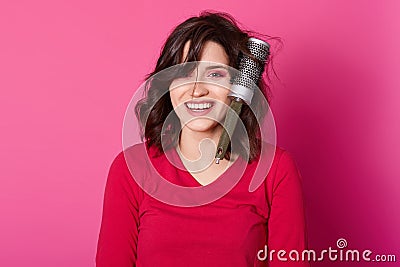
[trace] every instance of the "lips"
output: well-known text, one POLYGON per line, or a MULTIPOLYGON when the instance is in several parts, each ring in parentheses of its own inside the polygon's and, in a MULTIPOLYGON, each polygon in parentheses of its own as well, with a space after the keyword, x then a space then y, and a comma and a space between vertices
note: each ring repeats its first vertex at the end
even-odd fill
POLYGON ((212 111, 214 106, 215 106, 215 101, 203 100, 201 101, 189 101, 184 103, 187 111, 191 116, 196 116, 196 117, 200 116, 204 116, 211 112, 212 111))
POLYGON ((210 101, 203 101, 199 102, 191 101, 190 102, 186 102, 185 105, 189 110, 196 112, 202 112, 211 109, 214 105, 214 103, 210 101))

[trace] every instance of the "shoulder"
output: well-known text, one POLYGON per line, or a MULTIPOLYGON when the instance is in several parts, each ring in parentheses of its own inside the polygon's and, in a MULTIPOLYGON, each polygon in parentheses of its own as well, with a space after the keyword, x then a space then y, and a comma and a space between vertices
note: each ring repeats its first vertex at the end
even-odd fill
POLYGON ((263 143, 262 151, 262 156, 258 157, 251 165, 257 166, 258 165, 266 166, 268 165, 270 166, 269 171, 269 176, 278 174, 278 172, 287 171, 298 170, 294 159, 291 153, 290 153, 284 148, 266 143, 263 143))
POLYGON ((276 147, 275 152, 274 159, 269 173, 266 180, 268 187, 272 187, 274 189, 285 184, 300 185, 302 179, 298 168, 293 156, 286 150, 280 147, 276 147))
POLYGON ((128 168, 129 164, 130 161, 134 161, 136 162, 145 159, 145 155, 147 155, 146 148, 144 144, 145 143, 140 143, 131 146, 119 152, 114 158, 111 164, 111 168, 117 169, 121 169, 128 168))
POLYGON ((118 153, 114 158, 111 164, 109 174, 109 180, 120 182, 127 182, 131 184, 136 184, 133 186, 138 186, 142 187, 147 177, 152 176, 155 172, 152 159, 157 153, 157 148, 152 147, 148 148, 145 143, 140 143, 128 147, 118 153))
POLYGON ((293 157, 291 153, 284 149, 280 147, 276 147, 274 162, 276 166, 277 170, 297 170, 297 166, 293 157))
POLYGON ((267 202, 270 207, 275 206, 275 207, 279 206, 283 207, 288 206, 294 207, 287 210, 300 209, 303 202, 302 197, 302 178, 292 155, 287 151, 277 146, 276 149, 273 163, 265 181, 264 180, 265 185, 267 202))
POLYGON ((137 144, 129 147, 119 152, 114 158, 109 169, 108 179, 108 183, 124 183, 124 184, 128 183, 135 187, 135 181, 132 174, 134 169, 138 169, 138 166, 143 166, 143 164, 147 159, 146 149, 143 143, 137 144))
POLYGON ((132 174, 132 166, 129 162, 130 158, 132 161, 132 155, 140 159, 139 155, 143 152, 143 147, 140 145, 136 145, 128 148, 124 150, 119 152, 114 158, 109 169, 106 185, 105 194, 108 200, 128 200, 128 202, 139 206, 142 201, 144 197, 144 193, 141 187, 135 178, 132 174))
POLYGON ((289 191, 296 190, 301 190, 302 184, 302 178, 300 172, 292 154, 285 149, 279 148, 277 150, 277 154, 275 166, 275 173, 272 185, 275 190, 279 187, 284 188, 289 191))

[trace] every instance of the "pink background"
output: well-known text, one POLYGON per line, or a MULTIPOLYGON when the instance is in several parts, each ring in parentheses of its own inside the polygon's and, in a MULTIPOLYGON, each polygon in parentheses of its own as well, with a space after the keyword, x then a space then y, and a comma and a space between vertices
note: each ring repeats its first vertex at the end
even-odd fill
MULTIPOLYGON (((160 47, 174 25, 206 8, 229 12, 248 28, 267 34, 282 37, 285 45, 274 61, 282 83, 275 82, 273 109, 276 119, 279 145, 290 151, 295 158, 303 175, 309 233, 309 247, 318 250, 336 246, 336 239, 345 238, 352 249, 368 249, 381 254, 396 254, 400 262, 400 181, 400 117, 399 99, 400 95, 400 26, 398 1, 242 1, 235 4, 231 1, 167 1, 163 3, 149 0, 138 3, 131 1, 29 1, 3 1, 0 5, 0 100, 1 132, 0 151, 1 169, 0 192, 0 266, 78 267, 93 266, 100 222, 103 195, 107 172, 111 162, 122 146, 121 134, 124 112, 135 90, 155 63, 160 47)), ((366 266, 365 263, 351 264, 323 262, 312 266, 366 266)), ((370 265, 395 266, 394 262, 370 265)))

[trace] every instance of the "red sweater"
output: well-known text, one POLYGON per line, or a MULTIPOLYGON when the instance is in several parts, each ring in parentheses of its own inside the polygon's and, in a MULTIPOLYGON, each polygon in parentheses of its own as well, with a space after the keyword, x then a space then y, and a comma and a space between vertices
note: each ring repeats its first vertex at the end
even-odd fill
MULTIPOLYGON (((271 168, 263 184, 253 192, 247 191, 256 165, 256 161, 247 165, 245 173, 235 187, 224 196, 208 204, 196 207, 180 207, 166 204, 153 198, 142 190, 132 176, 126 163, 123 151, 116 157, 110 168, 105 191, 102 222, 99 236, 96 259, 96 267, 154 267, 158 266, 167 267, 189 266, 193 267, 214 266, 244 267, 251 266, 310 266, 304 261, 289 261, 289 252, 294 249, 301 253, 306 247, 306 238, 303 203, 301 188, 301 178, 294 162, 288 153, 277 147, 271 168), (282 261, 277 258, 277 253, 273 254, 272 260, 261 260, 257 258, 258 251, 265 249, 266 244, 268 256, 272 250, 285 250, 288 261, 282 261)), ((180 170, 172 165, 164 155, 158 156, 151 155, 151 161, 161 175, 173 183, 188 187, 197 187, 202 186, 186 171, 180 170)), ((216 180, 236 174, 229 169, 216 180)), ((135 154, 142 153, 140 149, 135 154)))

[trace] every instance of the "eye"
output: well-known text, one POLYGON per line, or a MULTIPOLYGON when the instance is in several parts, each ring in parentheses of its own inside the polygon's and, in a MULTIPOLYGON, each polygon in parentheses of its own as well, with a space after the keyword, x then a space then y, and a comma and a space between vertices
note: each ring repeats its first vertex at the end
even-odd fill
POLYGON ((209 77, 221 77, 222 75, 220 73, 214 72, 210 74, 209 73, 209 77))
POLYGON ((225 77, 226 75, 227 74, 221 71, 212 71, 214 72, 210 72, 207 76, 208 77, 214 78, 225 77))

